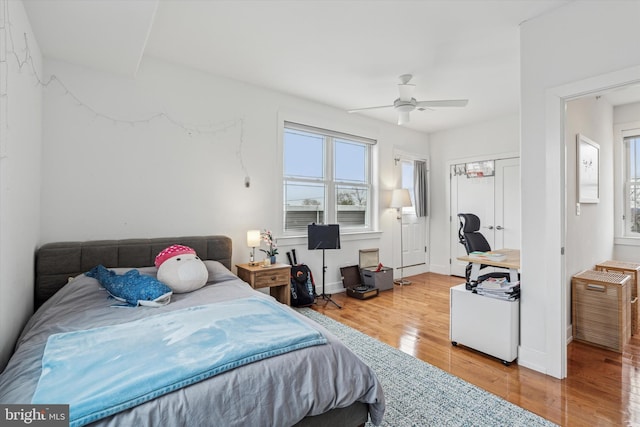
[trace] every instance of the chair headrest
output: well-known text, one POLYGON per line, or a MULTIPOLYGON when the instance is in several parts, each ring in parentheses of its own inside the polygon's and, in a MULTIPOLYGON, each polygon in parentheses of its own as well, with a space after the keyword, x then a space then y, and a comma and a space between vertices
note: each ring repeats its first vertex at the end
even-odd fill
POLYGON ((480 221, 479 217, 474 214, 468 213, 462 213, 457 215, 464 220, 463 231, 465 233, 470 233, 479 231, 480 227, 480 221))

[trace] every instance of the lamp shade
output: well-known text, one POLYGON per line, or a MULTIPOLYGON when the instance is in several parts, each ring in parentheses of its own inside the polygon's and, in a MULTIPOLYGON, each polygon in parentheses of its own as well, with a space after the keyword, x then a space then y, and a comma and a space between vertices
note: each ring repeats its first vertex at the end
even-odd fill
POLYGON ((260 246, 261 241, 260 230, 251 230, 247 231, 247 243, 248 247, 256 247, 260 246))
POLYGON ((409 190, 405 188, 400 189, 393 189, 390 207, 393 208, 399 208, 408 207, 412 206, 409 190))

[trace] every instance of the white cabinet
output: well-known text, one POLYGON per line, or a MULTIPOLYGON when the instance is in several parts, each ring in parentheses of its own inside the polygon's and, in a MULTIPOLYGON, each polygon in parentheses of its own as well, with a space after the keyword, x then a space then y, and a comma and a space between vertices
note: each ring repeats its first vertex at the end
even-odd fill
POLYGON ((460 344, 501 359, 506 366, 517 358, 517 354, 519 342, 519 300, 509 301, 479 295, 465 289, 465 283, 450 288, 450 338, 453 345, 460 344))

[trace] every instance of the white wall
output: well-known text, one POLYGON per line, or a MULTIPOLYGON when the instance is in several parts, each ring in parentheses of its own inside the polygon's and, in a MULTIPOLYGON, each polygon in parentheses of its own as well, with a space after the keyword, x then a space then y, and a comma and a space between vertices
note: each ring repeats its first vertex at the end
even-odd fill
MULTIPOLYGON (((234 245, 233 263, 247 262, 246 230, 260 228, 272 228, 277 238, 281 236, 282 185, 278 130, 279 119, 300 120, 377 139, 376 159, 379 169, 376 191, 380 190, 379 228, 382 234, 344 238, 341 251, 326 251, 328 291, 341 288, 339 266, 358 264, 358 248, 380 247, 380 260, 388 266, 392 263, 394 211, 388 208, 390 189, 394 187, 392 149, 397 148, 426 155, 430 146, 426 135, 282 94, 145 57, 135 79, 108 74, 53 60, 45 61, 45 72, 58 78, 70 92, 100 114, 80 105, 56 83, 46 89, 44 98, 43 207, 41 243, 56 241, 213 234, 230 235, 234 245), (158 112, 164 112, 183 126, 201 125, 224 131, 205 133, 189 132, 164 118, 132 124, 118 122, 144 119, 158 112), (251 177, 251 188, 244 187, 245 174, 251 177)), ((286 261, 285 252, 296 246, 299 260, 310 265, 317 284, 321 285, 322 257, 320 251, 306 252, 306 239, 279 239, 281 261, 286 261)))
POLYGON ((627 104, 623 105, 615 106, 613 111, 614 117, 614 125, 626 123, 631 122, 635 122, 640 121, 640 101, 635 103, 627 104))
MULTIPOLYGON (((487 158, 493 155, 499 156, 505 153, 515 154, 519 153, 520 126, 518 114, 512 114, 479 124, 436 133, 430 135, 431 178, 430 245, 432 249, 430 256, 430 271, 442 274, 449 274, 450 241, 449 202, 450 181, 448 164, 461 159, 487 158)), ((457 222, 455 218, 455 227, 457 230, 457 222)))
MULTIPOLYGON (((613 107, 614 109, 614 126, 629 123, 640 122, 640 102, 613 107)), ((640 262, 640 241, 635 244, 627 242, 614 245, 614 254, 613 259, 632 262, 640 262)), ((614 140, 617 140, 618 135, 614 135, 614 140)))
POLYGON ((36 83, 34 72, 42 74, 41 55, 21 2, 1 0, 0 5, 2 20, 2 34, 0 46, 0 58, 7 62, 0 64, 0 168, 0 296, 0 370, 4 369, 19 333, 33 309, 33 260, 39 232, 40 203, 42 88, 36 83), (15 53, 21 61, 25 58, 24 33, 28 40, 32 62, 27 63, 20 69, 15 53), (8 31, 12 31, 13 47, 8 37, 8 31))
POLYGON ((637 24, 640 16, 640 2, 608 1, 604 2, 572 2, 559 9, 525 22, 521 26, 521 102, 522 132, 521 147, 522 201, 522 256, 521 345, 519 352, 519 364, 560 378, 566 375, 563 364, 566 359, 565 312, 565 299, 561 252, 564 197, 562 160, 564 149, 562 126, 562 90, 571 96, 588 87, 590 83, 597 86, 599 77, 611 73, 633 74, 640 63, 640 28, 637 24), (566 86, 576 84, 575 91, 566 86))
POLYGON ((613 108, 604 98, 588 97, 567 102, 565 121, 567 212, 565 253, 566 273, 566 325, 568 334, 572 323, 571 314, 571 276, 585 269, 592 269, 596 263, 613 259, 614 223, 614 196, 613 127, 613 108), (577 151, 576 134, 580 134, 599 144, 600 148, 599 176, 600 180, 600 203, 580 203, 580 215, 576 211, 577 195, 577 151))

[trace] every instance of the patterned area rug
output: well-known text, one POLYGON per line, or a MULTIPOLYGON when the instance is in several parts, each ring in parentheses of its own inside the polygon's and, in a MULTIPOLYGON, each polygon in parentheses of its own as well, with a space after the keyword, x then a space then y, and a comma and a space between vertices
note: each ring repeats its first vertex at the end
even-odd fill
MULTIPOLYGON (((547 420, 444 371, 323 315, 307 308, 299 308, 299 312, 319 323, 335 335, 374 370, 385 391, 386 407, 383 426, 395 427, 412 426, 418 427, 437 426, 515 426, 530 427, 555 425, 547 420)), ((367 427, 373 426, 367 422, 367 427)))

